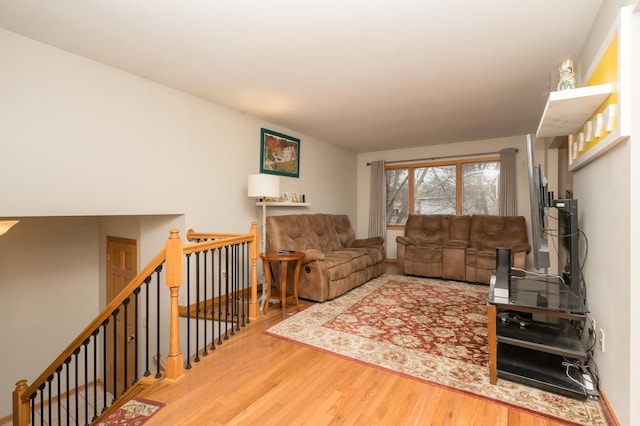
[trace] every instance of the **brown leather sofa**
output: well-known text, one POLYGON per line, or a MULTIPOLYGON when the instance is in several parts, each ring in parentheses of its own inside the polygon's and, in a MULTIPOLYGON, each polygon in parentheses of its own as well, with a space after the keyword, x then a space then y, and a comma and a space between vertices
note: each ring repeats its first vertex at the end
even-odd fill
POLYGON ((384 240, 380 237, 356 239, 348 215, 320 214, 301 214, 297 215, 271 216, 266 217, 266 250, 290 250, 301 251, 305 253, 298 281, 298 293, 300 298, 321 302, 337 297, 383 273, 385 266, 385 257, 384 240))
POLYGON ((493 270, 496 266, 496 247, 510 247, 512 252, 511 263, 513 267, 525 269, 526 254, 531 250, 528 240, 525 217, 519 216, 501 216, 479 215, 464 216, 448 215, 409 215, 405 228, 405 235, 396 237, 397 247, 397 263, 399 272, 404 274, 483 283, 488 284, 493 270))

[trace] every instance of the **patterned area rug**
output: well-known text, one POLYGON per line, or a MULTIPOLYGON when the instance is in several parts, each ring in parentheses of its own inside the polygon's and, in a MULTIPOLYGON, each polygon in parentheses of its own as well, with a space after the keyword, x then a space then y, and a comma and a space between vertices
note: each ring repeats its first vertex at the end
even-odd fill
POLYGON ((97 425, 102 426, 138 426, 143 424, 148 421, 151 417, 165 405, 164 403, 142 399, 143 398, 133 398, 108 416, 97 425))
POLYGON ((334 300, 315 305, 270 328, 267 333, 418 379, 442 385, 488 398, 567 422, 588 425, 608 425, 599 402, 577 400, 523 385, 500 378, 497 385, 490 385, 489 379, 486 306, 488 287, 455 282, 395 275, 383 275, 334 300))

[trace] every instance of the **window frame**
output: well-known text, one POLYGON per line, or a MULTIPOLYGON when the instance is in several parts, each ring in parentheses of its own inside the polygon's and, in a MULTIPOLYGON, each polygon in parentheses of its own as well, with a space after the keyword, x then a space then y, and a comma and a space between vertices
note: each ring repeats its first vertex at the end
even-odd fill
MULTIPOLYGON (((409 214, 413 214, 415 206, 414 191, 414 172, 416 168, 449 166, 455 166, 456 172, 456 177, 462 176, 462 164, 495 162, 500 163, 500 156, 476 157, 453 160, 430 161, 415 163, 390 164, 385 166, 385 175, 388 170, 408 169, 408 192, 409 214)), ((456 179, 456 215, 461 215, 462 206, 463 179, 456 179)), ((406 225, 387 225, 387 230, 404 230, 406 225)))

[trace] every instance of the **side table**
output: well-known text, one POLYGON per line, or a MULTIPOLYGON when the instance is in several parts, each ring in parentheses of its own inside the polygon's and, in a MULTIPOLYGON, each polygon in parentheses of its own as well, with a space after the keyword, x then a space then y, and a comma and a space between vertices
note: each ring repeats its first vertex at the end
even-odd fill
POLYGON ((267 311, 271 295, 272 286, 273 282, 272 267, 279 267, 279 286, 278 293, 280 300, 283 318, 286 314, 287 284, 287 274, 289 262, 295 262, 295 266, 292 286, 297 311, 299 311, 298 290, 298 278, 304 256, 304 252, 283 250, 281 251, 272 251, 260 253, 264 268, 266 281, 266 299, 263 312, 267 311))

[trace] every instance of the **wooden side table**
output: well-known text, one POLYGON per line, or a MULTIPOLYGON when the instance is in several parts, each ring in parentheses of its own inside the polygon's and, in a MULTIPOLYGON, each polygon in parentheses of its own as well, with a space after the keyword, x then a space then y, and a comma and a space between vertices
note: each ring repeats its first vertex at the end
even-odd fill
POLYGON ((284 318, 286 314, 287 271, 289 262, 295 261, 295 267, 293 281, 293 288, 296 310, 299 311, 298 290, 298 278, 304 256, 304 252, 294 251, 268 251, 260 254, 263 264, 265 273, 267 294, 266 292, 266 302, 264 308, 264 313, 268 309, 271 293, 273 277, 270 269, 275 266, 279 267, 279 287, 278 291, 281 304, 282 314, 284 318))

